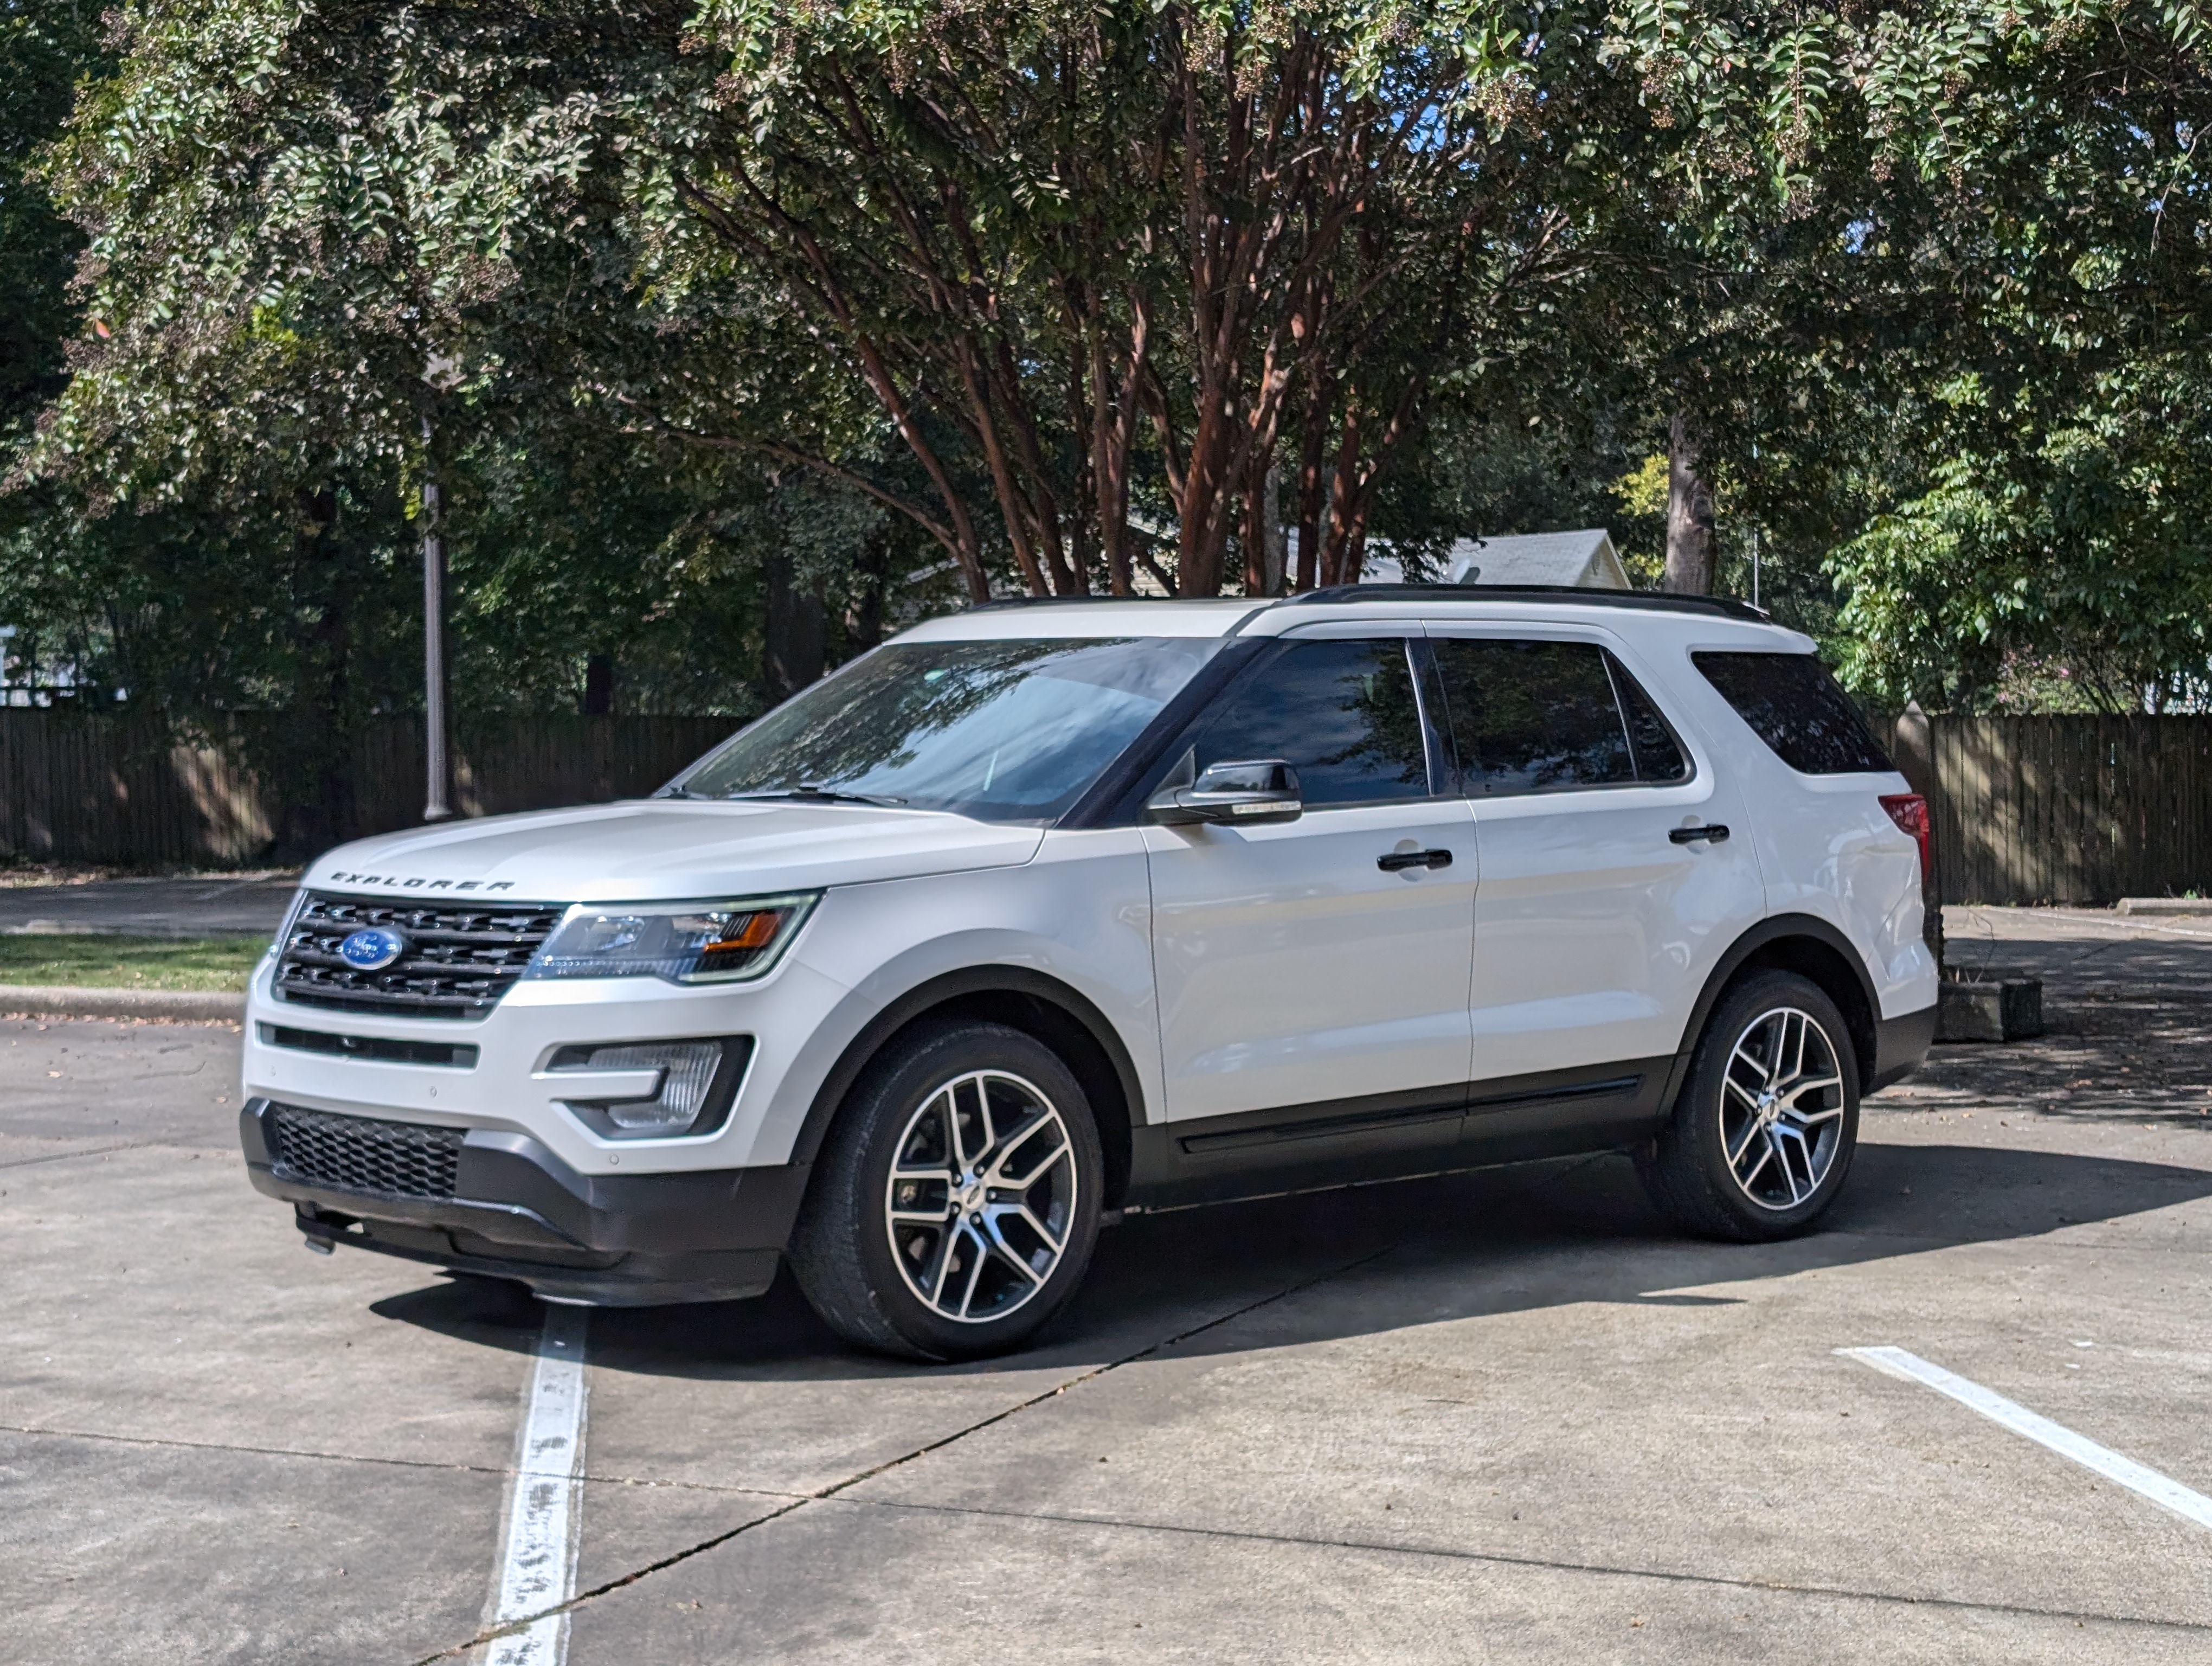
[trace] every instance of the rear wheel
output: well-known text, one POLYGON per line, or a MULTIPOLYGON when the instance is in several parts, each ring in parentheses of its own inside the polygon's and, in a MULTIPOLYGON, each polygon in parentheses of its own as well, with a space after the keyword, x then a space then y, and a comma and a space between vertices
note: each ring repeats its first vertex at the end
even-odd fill
POLYGON ((841 1336, 878 1350, 927 1359, 972 1359, 1014 1348, 1045 1323, 1079 1286, 1096 1240, 1103 1178, 1099 1142, 1083 1090, 1055 1054, 1026 1033, 989 1023, 959 1023, 924 1031, 896 1043, 856 1084, 825 1146, 792 1247, 793 1268, 811 1305, 841 1336))
POLYGON ((1723 994, 1699 1040, 1675 1115, 1638 1164, 1647 1189, 1662 1211, 1679 1227, 1698 1235, 1741 1241, 1770 1241, 1808 1230, 1831 1206, 1844 1183, 1856 1147, 1859 1109, 1857 1065, 1846 1025, 1834 1003, 1819 986, 1795 973, 1765 971, 1752 975, 1723 994))

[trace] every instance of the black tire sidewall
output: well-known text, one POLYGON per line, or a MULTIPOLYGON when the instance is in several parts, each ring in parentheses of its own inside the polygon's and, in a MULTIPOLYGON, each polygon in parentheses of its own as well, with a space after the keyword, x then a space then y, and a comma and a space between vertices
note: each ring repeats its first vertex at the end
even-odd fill
POLYGON ((1784 1237, 1808 1230, 1831 1207, 1846 1183, 1856 1152, 1860 1112, 1858 1061, 1848 1025, 1832 999, 1813 981, 1791 972, 1768 971, 1757 974, 1729 990, 1713 1012, 1693 1056, 1675 1131, 1674 1162, 1695 1164, 1701 1200, 1719 1216, 1711 1223, 1729 1237, 1753 1240, 1784 1237), (1837 1155, 1810 1197, 1786 1210, 1763 1209, 1745 1195, 1728 1166, 1719 1110, 1725 1068, 1738 1039, 1755 1018, 1778 1006, 1796 1007, 1817 1019, 1835 1056, 1843 1084, 1844 1113, 1837 1155))
MULTIPOLYGON (((986 1021, 939 1025, 903 1038, 872 1064, 856 1085, 834 1131, 833 1182, 814 1200, 827 1213, 809 1222, 811 1256, 836 1262, 837 1282, 862 1306, 866 1333, 853 1339, 936 1360, 986 1357, 1017 1347, 1050 1320, 1081 1285, 1095 1246, 1103 1201, 1103 1165, 1099 1139, 1087 1097, 1071 1071, 1048 1046, 1022 1031, 986 1021), (1042 1290, 1004 1318, 965 1323, 947 1320, 927 1307, 907 1286, 883 1219, 883 1205, 898 1143, 916 1110, 950 1079, 984 1068, 1004 1071, 1033 1083, 1057 1108, 1069 1132, 1077 1169, 1077 1199, 1066 1248, 1042 1290)), ((802 1286, 817 1282, 802 1269, 802 1286)))

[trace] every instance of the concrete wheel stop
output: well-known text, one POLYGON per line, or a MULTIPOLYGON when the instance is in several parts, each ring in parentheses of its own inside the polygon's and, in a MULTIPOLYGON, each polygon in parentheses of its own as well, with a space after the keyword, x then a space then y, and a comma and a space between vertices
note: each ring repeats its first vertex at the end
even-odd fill
POLYGON ((1971 970, 1946 966, 1940 983, 1936 1042, 2005 1042, 2040 1037, 2044 1032, 2041 980, 2018 970, 1984 967, 1971 970))

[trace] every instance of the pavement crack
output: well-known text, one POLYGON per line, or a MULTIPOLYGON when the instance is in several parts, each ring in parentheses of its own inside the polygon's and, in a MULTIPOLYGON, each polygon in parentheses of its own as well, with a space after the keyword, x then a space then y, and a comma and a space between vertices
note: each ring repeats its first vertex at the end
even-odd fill
MULTIPOLYGON (((218 1452, 337 1463, 362 1464, 508 1478, 519 1473, 513 1467, 228 1443, 140 1436, 39 1426, 0 1425, 0 1434, 96 1442, 163 1449, 218 1452)), ((587 1471, 575 1479, 587 1485, 638 1487, 805 1501, 813 1496, 782 1490, 613 1474, 596 1474, 587 1471)))
POLYGON ((847 1507, 955 1515, 1090 1527, 1325 1549, 1350 1550, 1661 1582, 1927 1608, 2212 1633, 2212 1623, 1804 1583, 1579 1561, 1437 1546, 1089 1516, 873 1499, 838 1499, 847 1507))
POLYGON ((0 1170, 106 1154, 149 1146, 158 1142, 148 1140, 133 1140, 102 1146, 0 1161, 0 1170))
POLYGON ((574 1612, 591 1602, 695 1558, 812 1505, 834 1499, 853 1488, 969 1438, 1066 1392, 1308 1290, 1363 1268, 1401 1247, 1396 1241, 1350 1261, 1315 1274, 1089 1370, 969 1425, 793 1500, 782 1506, 583 1591, 562 1602, 481 1631, 465 1641, 420 1658, 411 1666, 427 1666, 460 1657, 504 1637, 521 1633, 550 1615, 574 1612))

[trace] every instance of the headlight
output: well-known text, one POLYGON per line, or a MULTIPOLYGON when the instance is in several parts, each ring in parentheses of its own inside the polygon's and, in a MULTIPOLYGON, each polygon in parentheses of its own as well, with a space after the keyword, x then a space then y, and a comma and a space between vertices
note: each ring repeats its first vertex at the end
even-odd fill
POLYGON ((527 978, 608 977, 651 975, 683 984, 734 982, 757 978, 771 970, 821 895, 817 892, 732 901, 573 906, 522 976, 527 978))

